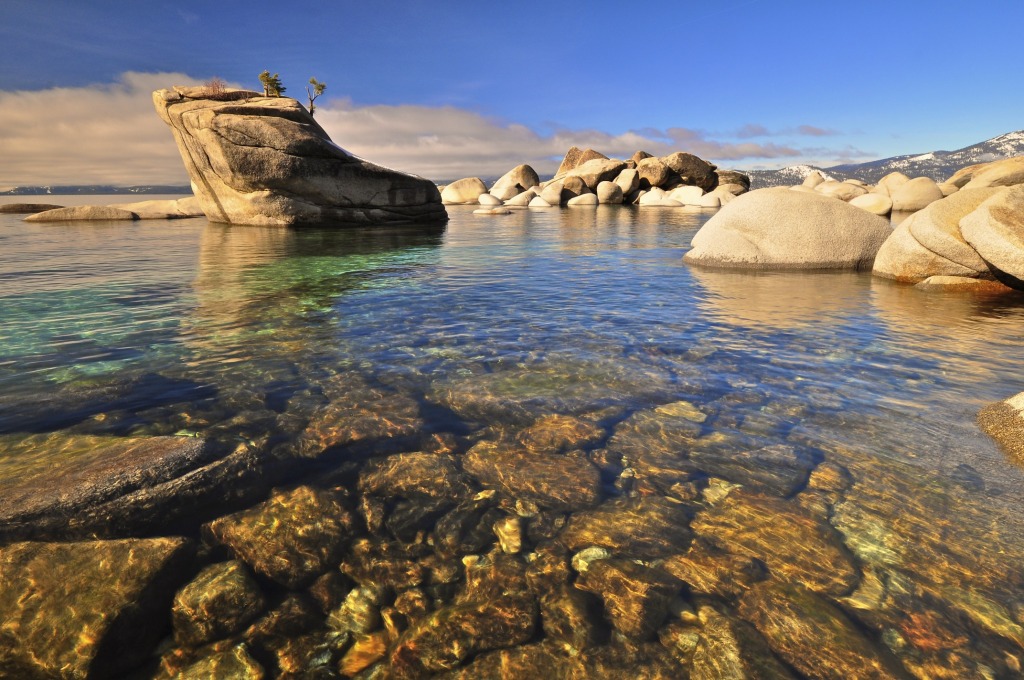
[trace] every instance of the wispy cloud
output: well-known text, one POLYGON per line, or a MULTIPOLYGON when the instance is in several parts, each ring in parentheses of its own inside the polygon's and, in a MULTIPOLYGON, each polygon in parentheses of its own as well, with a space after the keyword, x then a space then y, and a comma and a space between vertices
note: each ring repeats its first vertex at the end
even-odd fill
POLYGON ((840 135, 840 131, 806 124, 790 128, 771 130, 761 124, 747 124, 727 136, 732 136, 741 139, 764 137, 782 137, 807 136, 818 137, 840 135))
MULTIPOLYGON (((360 106, 342 98, 322 102, 316 117, 336 142, 353 153, 377 163, 440 180, 468 176, 495 176, 522 162, 531 164, 542 174, 553 172, 569 146, 592 148, 612 157, 629 157, 639 149, 657 155, 684 150, 729 168, 836 158, 868 157, 848 146, 832 150, 752 141, 767 129, 754 123, 744 127, 748 135, 715 135, 681 126, 666 129, 640 128, 615 134, 600 130, 557 127, 542 134, 520 123, 498 120, 464 108, 420 105, 360 106)), ((170 133, 153 109, 150 92, 175 84, 196 84, 202 80, 179 73, 129 73, 125 73, 118 82, 87 87, 0 93, 0 148, 4 149, 0 171, 0 186, 47 184, 187 184, 187 177, 170 133)), ((803 125, 804 135, 821 136, 830 131, 803 125)))

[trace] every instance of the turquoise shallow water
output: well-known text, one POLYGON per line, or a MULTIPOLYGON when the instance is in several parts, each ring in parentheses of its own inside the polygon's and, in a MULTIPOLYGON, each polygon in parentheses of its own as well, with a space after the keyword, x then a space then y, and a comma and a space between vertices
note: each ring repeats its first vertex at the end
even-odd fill
POLYGON ((599 209, 531 210, 495 217, 474 216, 469 207, 453 207, 448 228, 426 232, 404 229, 325 231, 222 226, 201 219, 124 224, 28 225, 17 216, 0 216, 0 435, 7 441, 53 431, 134 436, 183 433, 286 447, 343 385, 378 385, 417 402, 429 432, 453 433, 467 443, 523 427, 554 412, 596 420, 609 434, 633 415, 680 401, 709 415, 702 433, 742 447, 786 441, 819 448, 820 459, 849 468, 856 483, 823 514, 843 535, 867 585, 906 578, 917 584, 911 605, 892 593, 883 605, 862 593, 842 605, 852 611, 909 665, 951 664, 949 653, 973 660, 963 668, 1014 669, 1008 658, 1024 647, 1024 566, 1024 474, 974 424, 982 406, 1024 390, 1024 298, 924 292, 857 273, 741 273, 690 268, 680 260, 708 213, 608 206, 599 209), (934 611, 962 634, 945 648, 914 628, 934 611), (927 612, 899 617, 926 602, 927 612))

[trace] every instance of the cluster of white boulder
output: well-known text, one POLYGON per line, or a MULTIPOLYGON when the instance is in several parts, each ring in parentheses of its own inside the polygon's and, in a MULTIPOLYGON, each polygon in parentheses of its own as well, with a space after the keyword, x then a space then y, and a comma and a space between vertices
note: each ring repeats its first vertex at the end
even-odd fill
POLYGON ((749 190, 750 182, 747 176, 739 172, 718 170, 715 166, 691 154, 678 152, 658 158, 640 150, 629 160, 610 159, 599 152, 572 147, 567 153, 554 177, 543 183, 530 165, 519 165, 497 180, 490 188, 478 177, 463 178, 440 188, 442 201, 446 204, 479 204, 482 208, 474 212, 485 214, 507 214, 511 208, 545 208, 564 205, 572 207, 605 204, 634 204, 643 206, 717 208, 749 190))
POLYGON ((736 199, 709 220, 695 236, 685 260, 694 264, 760 269, 871 269, 876 276, 924 286, 951 286, 990 289, 1024 288, 1024 156, 963 168, 941 185, 925 178, 910 179, 893 173, 870 189, 853 182, 824 182, 812 175, 802 186, 757 190, 736 199), (884 216, 890 211, 915 211, 894 229, 884 216), (888 210, 866 208, 867 199, 878 201, 879 207, 891 202, 888 210))

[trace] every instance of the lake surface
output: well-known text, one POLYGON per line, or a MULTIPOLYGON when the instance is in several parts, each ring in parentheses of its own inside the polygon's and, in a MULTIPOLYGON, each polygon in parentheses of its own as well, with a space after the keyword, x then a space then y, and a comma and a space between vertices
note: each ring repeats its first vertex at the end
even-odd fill
MULTIPOLYGON (((48 466, 46 444, 27 452, 24 442, 47 433, 122 436, 190 435, 281 452, 297 446, 339 394, 367 391, 417 406, 421 432, 450 443, 453 457, 505 454, 541 423, 555 424, 561 448, 542 455, 583 457, 601 470, 600 502, 555 504, 556 528, 527 541, 522 555, 542 549, 564 525, 578 530, 602 510, 657 497, 686 508, 693 530, 676 548, 649 554, 619 540, 569 539, 571 553, 591 544, 650 569, 689 554, 669 571, 687 585, 666 622, 634 650, 614 630, 593 648, 609 648, 638 669, 663 652, 699 677, 711 657, 778 661, 786 671, 813 676, 797 659, 823 644, 813 631, 835 627, 840 646, 867 644, 884 677, 1015 677, 1024 658, 1024 470, 1001 453, 973 422, 979 408, 1024 390, 1024 298, 922 291, 857 273, 739 273, 691 268, 680 260, 709 212, 604 206, 595 209, 525 210, 506 216, 475 216, 468 207, 452 207, 448 228, 425 233, 407 229, 324 231, 222 226, 202 219, 93 224, 25 224, 18 216, 0 215, 0 442, 0 478, 31 465, 48 466), (720 572, 735 557, 753 561, 769 575, 731 589, 694 583, 693 565, 711 560, 720 572), (805 539, 823 545, 814 555, 787 548, 805 539), (775 582, 801 589, 781 605, 775 582), (746 647, 739 632, 754 625, 759 643, 746 647), (582 422, 598 434, 573 440, 582 422), (779 633, 802 619, 807 631, 779 633), (773 464, 797 481, 778 481, 773 464), (784 454, 746 454, 788 446, 784 454)), ((544 517, 546 498, 492 480, 493 472, 472 474, 474 482, 517 500, 532 499, 544 517)), ((552 636, 537 631, 522 649, 541 649, 552 636)), ((500 473, 529 480, 532 465, 500 473)), ((81 203, 125 201, 88 196, 81 203)), ((461 662, 489 664, 483 654, 461 662)))

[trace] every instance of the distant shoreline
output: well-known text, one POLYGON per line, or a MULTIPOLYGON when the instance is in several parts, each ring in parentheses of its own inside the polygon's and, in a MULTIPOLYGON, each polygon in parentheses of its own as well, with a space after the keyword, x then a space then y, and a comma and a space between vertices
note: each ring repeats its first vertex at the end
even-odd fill
POLYGON ((36 186, 16 187, 0 191, 0 197, 6 196, 71 195, 105 195, 140 194, 191 195, 193 190, 187 185, 148 185, 126 186, 96 185, 62 185, 60 186, 36 186))

